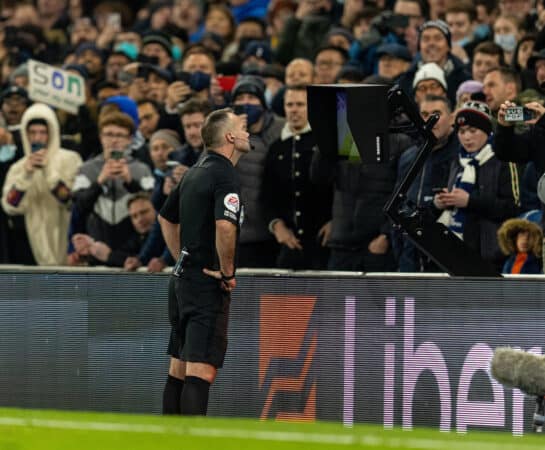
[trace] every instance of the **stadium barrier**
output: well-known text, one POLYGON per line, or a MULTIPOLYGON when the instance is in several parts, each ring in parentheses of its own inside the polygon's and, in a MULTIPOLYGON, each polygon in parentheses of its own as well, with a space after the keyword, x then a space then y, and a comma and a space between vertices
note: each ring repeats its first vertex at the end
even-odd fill
MULTIPOLYGON (((211 394, 209 413, 217 416, 310 421, 318 420, 341 421, 347 425, 360 422, 381 423, 386 427, 426 426, 462 432, 472 429, 509 430, 518 435, 529 429, 534 403, 518 391, 506 390, 489 376, 489 362, 495 347, 507 345, 541 353, 545 328, 545 284, 542 277, 495 279, 455 279, 444 276, 363 275, 355 273, 241 271, 231 306, 228 355, 211 394)), ((6 267, 0 269, 0 380, 0 406, 150 413, 159 413, 168 364, 165 351, 169 333, 166 304, 168 277, 163 274, 154 275, 107 270, 84 271, 6 267)))

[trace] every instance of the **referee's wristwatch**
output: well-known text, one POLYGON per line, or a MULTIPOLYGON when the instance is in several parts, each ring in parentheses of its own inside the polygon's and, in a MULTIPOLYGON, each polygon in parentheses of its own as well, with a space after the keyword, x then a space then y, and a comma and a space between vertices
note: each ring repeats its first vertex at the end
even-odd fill
POLYGON ((230 276, 225 275, 223 272, 219 272, 221 273, 221 280, 225 282, 227 282, 233 280, 235 277, 235 273, 234 273, 230 276))

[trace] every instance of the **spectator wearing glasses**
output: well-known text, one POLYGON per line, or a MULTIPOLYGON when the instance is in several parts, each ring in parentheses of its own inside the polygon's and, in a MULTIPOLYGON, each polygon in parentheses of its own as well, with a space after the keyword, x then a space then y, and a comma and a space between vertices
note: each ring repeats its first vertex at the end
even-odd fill
POLYGON ((142 191, 151 192, 154 186, 154 179, 148 167, 144 164, 132 158, 128 149, 135 130, 134 122, 128 115, 118 112, 113 112, 102 117, 99 122, 99 134, 103 149, 102 154, 84 163, 79 172, 73 188, 75 204, 84 221, 87 234, 97 241, 104 242, 111 250, 116 250, 133 231, 127 206, 127 200, 131 194, 142 191))
POLYGON ((446 96, 447 92, 447 84, 443 70, 435 63, 429 63, 422 66, 417 72, 413 82, 414 96, 415 101, 418 105, 427 95, 446 96))
POLYGON ((316 54, 314 62, 315 68, 314 84, 331 84, 335 83, 337 76, 341 69, 348 59, 348 54, 344 49, 333 46, 328 46, 320 48, 316 54))

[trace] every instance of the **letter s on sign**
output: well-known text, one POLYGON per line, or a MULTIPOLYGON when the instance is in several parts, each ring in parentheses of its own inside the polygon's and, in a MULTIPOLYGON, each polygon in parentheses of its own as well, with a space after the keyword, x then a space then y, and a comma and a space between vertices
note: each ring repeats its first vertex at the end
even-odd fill
POLYGON ((48 81, 48 77, 42 72, 47 69, 39 64, 35 64, 34 68, 34 72, 36 76, 35 81, 39 84, 46 85, 48 81))

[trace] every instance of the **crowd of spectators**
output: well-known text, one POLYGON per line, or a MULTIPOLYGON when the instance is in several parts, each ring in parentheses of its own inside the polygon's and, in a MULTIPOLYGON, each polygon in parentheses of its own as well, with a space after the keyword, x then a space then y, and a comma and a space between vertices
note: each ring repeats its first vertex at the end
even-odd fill
POLYGON ((540 273, 545 182, 545 0, 126 0, 5 0, 0 7, 0 185, 3 191, 0 212, 0 263, 38 265, 102 265, 158 272, 173 263, 155 217, 168 196, 204 152, 200 130, 209 112, 229 105, 245 120, 253 149, 237 165, 244 211, 238 267, 331 270, 426 272, 440 269, 387 220, 382 208, 417 156, 420 140, 413 133, 392 132, 389 136, 390 159, 382 165, 363 164, 357 155, 337 160, 316 141, 308 118, 308 84, 363 83, 398 84, 417 106, 422 117, 440 116, 433 130, 437 143, 407 195, 416 207, 426 209, 484 259, 506 273, 540 273), (29 60, 38 60, 84 77, 86 100, 75 114, 31 100, 29 93, 29 60), (525 106, 530 117, 513 122, 509 110, 512 106, 525 106))

